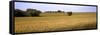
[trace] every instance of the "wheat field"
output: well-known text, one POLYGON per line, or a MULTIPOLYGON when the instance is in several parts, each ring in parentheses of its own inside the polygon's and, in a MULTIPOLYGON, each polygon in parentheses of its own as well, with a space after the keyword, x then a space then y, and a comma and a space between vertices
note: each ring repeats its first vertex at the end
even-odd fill
POLYGON ((91 29, 96 28, 96 13, 73 13, 72 16, 68 16, 67 14, 61 13, 43 13, 39 15, 41 16, 39 17, 15 17, 15 33, 21 33, 34 32, 41 32, 54 31, 67 30, 81 29, 91 29))

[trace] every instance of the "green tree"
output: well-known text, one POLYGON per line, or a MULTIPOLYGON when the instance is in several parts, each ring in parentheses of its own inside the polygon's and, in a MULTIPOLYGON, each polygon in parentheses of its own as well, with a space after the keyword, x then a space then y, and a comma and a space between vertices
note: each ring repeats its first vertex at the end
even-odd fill
POLYGON ((59 13, 63 11, 59 10, 56 12, 60 12, 59 13))
POLYGON ((27 9, 27 15, 30 16, 40 16, 41 11, 34 9, 27 9))
POLYGON ((17 17, 22 17, 26 16, 26 12, 19 9, 15 9, 14 12, 14 16, 17 17))
POLYGON ((68 11, 70 12, 67 12, 68 16, 71 16, 72 15, 72 11, 68 11))

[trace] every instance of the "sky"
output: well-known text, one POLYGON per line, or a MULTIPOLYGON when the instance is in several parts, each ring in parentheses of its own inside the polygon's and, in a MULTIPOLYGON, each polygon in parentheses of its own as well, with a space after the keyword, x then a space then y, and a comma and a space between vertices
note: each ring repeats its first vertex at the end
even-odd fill
POLYGON ((25 9, 32 8, 30 9, 35 9, 39 10, 43 12, 48 11, 55 11, 59 10, 67 12, 67 11, 80 12, 96 12, 96 7, 90 6, 82 6, 70 5, 66 5, 54 4, 49 4, 37 3, 31 3, 19 2, 15 2, 15 9, 19 9, 25 11, 27 10, 25 9))

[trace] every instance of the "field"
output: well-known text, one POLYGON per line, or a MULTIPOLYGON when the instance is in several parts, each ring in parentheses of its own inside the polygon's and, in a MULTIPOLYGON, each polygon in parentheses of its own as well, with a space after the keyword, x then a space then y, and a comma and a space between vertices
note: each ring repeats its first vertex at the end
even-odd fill
POLYGON ((54 31, 67 30, 81 29, 92 29, 96 28, 96 13, 73 13, 72 16, 68 16, 67 14, 61 13, 43 13, 39 15, 41 16, 39 17, 15 17, 15 33, 21 33, 34 32, 41 32, 54 31))

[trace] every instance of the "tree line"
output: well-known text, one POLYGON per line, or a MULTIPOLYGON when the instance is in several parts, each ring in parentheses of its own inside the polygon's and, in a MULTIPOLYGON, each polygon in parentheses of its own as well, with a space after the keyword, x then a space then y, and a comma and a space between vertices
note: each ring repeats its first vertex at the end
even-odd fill
POLYGON ((28 9, 25 11, 23 11, 19 9, 15 9, 14 12, 14 16, 17 17, 27 17, 38 16, 40 15, 41 11, 36 9, 28 9))
MULTIPOLYGON (((40 13, 42 13, 42 11, 35 9, 28 9, 25 11, 19 9, 15 9, 14 12, 14 16, 17 17, 29 17, 40 16, 40 13)), ((47 11, 44 13, 64 13, 64 11, 59 10, 57 11, 52 12, 54 11, 47 11)), ((72 12, 67 12, 68 16, 71 16, 72 14, 72 12)))

